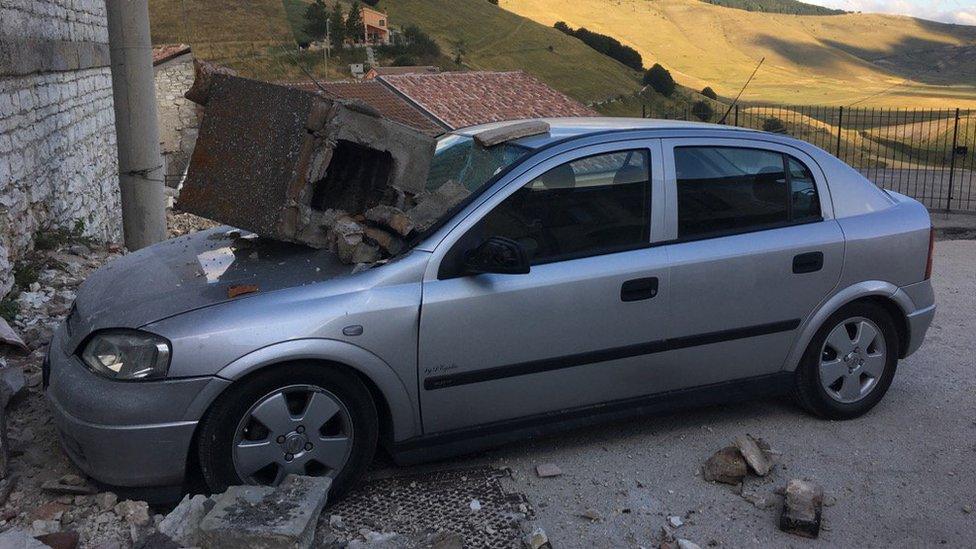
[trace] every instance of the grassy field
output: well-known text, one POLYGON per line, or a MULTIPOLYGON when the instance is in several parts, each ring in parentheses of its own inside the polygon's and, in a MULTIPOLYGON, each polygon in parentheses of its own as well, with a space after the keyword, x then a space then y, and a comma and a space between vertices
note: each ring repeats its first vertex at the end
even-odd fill
POLYGON ((955 106, 976 108, 976 27, 946 25, 904 17, 869 14, 806 16, 753 12, 716 6, 695 0, 575 0, 571 2, 547 0, 500 0, 501 7, 549 26, 559 20, 610 35, 641 52, 647 65, 658 62, 670 69, 678 82, 696 90, 710 85, 721 95, 733 97, 763 56, 767 60, 743 98, 747 101, 806 104, 935 107, 955 106))
POLYGON ((462 56, 465 67, 474 70, 509 70, 520 69, 535 75, 552 86, 583 102, 600 101, 610 97, 631 93, 639 87, 639 74, 591 49, 578 40, 551 28, 502 9, 484 0, 382 0, 379 7, 388 11, 391 24, 400 26, 417 25, 433 36, 446 53, 450 53, 454 44, 461 40, 465 52, 462 56))

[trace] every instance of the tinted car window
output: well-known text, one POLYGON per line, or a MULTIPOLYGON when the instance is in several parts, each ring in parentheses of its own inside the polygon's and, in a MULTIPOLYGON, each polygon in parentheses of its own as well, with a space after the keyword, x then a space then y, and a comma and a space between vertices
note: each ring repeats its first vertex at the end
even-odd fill
POLYGON ((758 149, 726 147, 679 147, 674 150, 677 181, 678 220, 678 238, 693 238, 760 229, 819 218, 819 203, 813 178, 809 170, 795 159, 790 158, 790 172, 786 169, 788 157, 782 153, 758 149))
POLYGON ((800 222, 821 219, 821 212, 819 198, 817 192, 814 178, 808 167, 791 156, 788 161, 791 187, 791 201, 793 220, 800 222))
POLYGON ((478 232, 482 237, 501 236, 513 239, 521 244, 534 264, 613 252, 645 245, 649 242, 650 202, 649 158, 646 150, 630 150, 582 158, 556 167, 525 185, 499 205, 480 222, 478 232))

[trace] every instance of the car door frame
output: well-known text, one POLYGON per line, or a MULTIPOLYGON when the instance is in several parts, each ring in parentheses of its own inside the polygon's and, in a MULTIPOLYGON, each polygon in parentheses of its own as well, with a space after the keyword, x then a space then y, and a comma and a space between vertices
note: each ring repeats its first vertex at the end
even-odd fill
MULTIPOLYGON (((665 174, 665 184, 667 188, 666 229, 669 239, 666 244, 670 246, 734 236, 761 233, 820 223, 835 224, 839 235, 840 259, 839 273, 830 290, 825 293, 815 306, 811 307, 800 320, 799 324, 793 331, 791 342, 778 368, 778 372, 791 372, 790 357, 801 338, 805 327, 822 305, 835 291, 842 275, 846 244, 842 231, 836 222, 830 190, 825 172, 814 157, 800 148, 771 137, 766 139, 761 133, 754 136, 663 136, 661 143, 665 174), (817 191, 822 217, 818 220, 790 222, 779 225, 704 235, 699 237, 679 238, 678 229, 677 177, 674 150, 680 147, 722 147, 755 149, 789 155, 798 160, 811 171, 817 191)), ((670 298, 677 299, 676 291, 673 287, 670 298)), ((678 254, 672 254, 676 262, 678 254)), ((672 278, 678 276, 673 272, 672 278)))
MULTIPOLYGON (((581 145, 573 148, 554 151, 529 159, 526 168, 495 189, 473 209, 455 222, 447 234, 433 249, 423 281, 426 293, 426 285, 449 281, 449 277, 439 277, 441 264, 455 245, 485 217, 513 194, 533 180, 555 167, 577 160, 598 155, 633 150, 643 150, 647 152, 649 161, 650 193, 650 232, 646 244, 627 250, 618 250, 567 259, 563 261, 543 262, 537 266, 545 268, 568 261, 580 261, 604 255, 614 255, 639 252, 656 246, 662 235, 664 214, 663 210, 665 190, 660 152, 660 139, 653 137, 638 137, 626 136, 619 139, 581 145)), ((439 376, 437 371, 428 372, 423 361, 423 321, 425 313, 426 302, 422 297, 421 308, 421 322, 418 340, 417 382, 420 394, 422 417, 424 406, 424 393, 440 388, 426 388, 427 381, 439 376)), ((493 420, 485 418, 485 420, 472 419, 468 425, 454 425, 451 429, 462 429, 475 427, 488 421, 513 421, 504 419, 493 420)), ((661 280, 661 291, 665 292, 668 282, 666 271, 661 280)), ((504 275, 513 277, 532 276, 531 272, 526 275, 504 275)), ((664 308, 666 314, 666 303, 661 303, 657 306, 664 308)), ((545 413, 557 412, 555 407, 545 413)), ((424 432, 429 429, 425 420, 424 432)), ((432 418, 433 423, 443 423, 432 418)), ((566 409, 560 404, 559 410, 566 409)), ((447 377, 458 377, 454 374, 447 377)))

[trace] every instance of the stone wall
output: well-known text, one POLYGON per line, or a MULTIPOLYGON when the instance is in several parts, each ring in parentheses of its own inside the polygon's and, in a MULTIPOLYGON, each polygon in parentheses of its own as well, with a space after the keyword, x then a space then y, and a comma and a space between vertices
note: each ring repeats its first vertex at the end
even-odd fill
POLYGON ((3 0, 0 4, 0 298, 12 288, 11 264, 31 248, 36 231, 52 228, 79 229, 86 235, 102 240, 121 240, 121 221, 111 76, 104 0, 3 0))
POLYGON ((155 79, 161 147, 165 165, 166 184, 171 187, 176 188, 188 164, 197 138, 199 127, 199 106, 185 98, 184 94, 192 85, 194 79, 193 58, 189 53, 155 66, 155 79))

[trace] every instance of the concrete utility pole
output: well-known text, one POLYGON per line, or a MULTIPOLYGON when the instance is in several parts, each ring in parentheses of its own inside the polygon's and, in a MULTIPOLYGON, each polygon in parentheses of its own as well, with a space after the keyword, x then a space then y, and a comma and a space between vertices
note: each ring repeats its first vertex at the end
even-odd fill
POLYGON ((166 239, 166 227, 163 161, 161 157, 149 25, 148 0, 106 0, 110 54, 119 163, 120 185, 125 246, 131 250, 135 250, 166 239))

